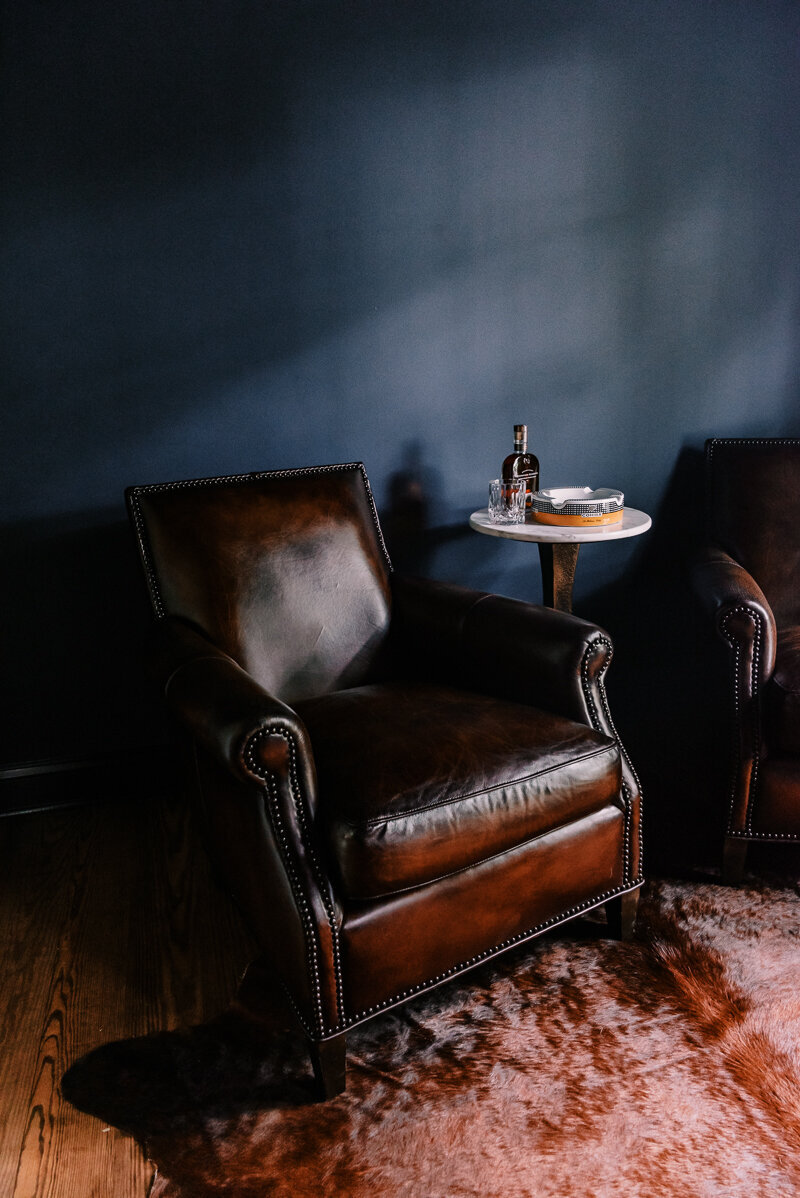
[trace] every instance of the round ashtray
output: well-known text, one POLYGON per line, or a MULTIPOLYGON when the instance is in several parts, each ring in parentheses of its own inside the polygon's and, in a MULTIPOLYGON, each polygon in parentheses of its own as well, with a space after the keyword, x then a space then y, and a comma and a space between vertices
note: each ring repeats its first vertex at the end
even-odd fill
POLYGON ((621 521, 624 508, 624 494, 620 491, 607 488, 594 489, 584 486, 546 489, 534 492, 531 498, 531 505, 534 521, 545 524, 567 526, 597 526, 621 521))

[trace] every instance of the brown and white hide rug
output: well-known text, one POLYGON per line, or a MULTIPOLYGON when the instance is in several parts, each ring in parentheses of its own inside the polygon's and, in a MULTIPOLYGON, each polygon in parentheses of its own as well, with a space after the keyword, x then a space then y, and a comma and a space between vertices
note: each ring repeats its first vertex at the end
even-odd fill
POLYGON ((713 882, 648 884, 635 942, 610 942, 587 923, 538 940, 353 1031, 348 1040, 348 1092, 325 1105, 313 1102, 306 1052, 274 998, 264 999, 264 977, 252 966, 231 1009, 204 1027, 105 1045, 74 1065, 63 1081, 69 1100, 140 1138, 157 1167, 150 1198, 292 1198, 343 1194, 349 1198, 447 1198, 501 1196, 540 1198, 779 1198, 800 1195, 800 888, 794 884, 729 888, 713 882))

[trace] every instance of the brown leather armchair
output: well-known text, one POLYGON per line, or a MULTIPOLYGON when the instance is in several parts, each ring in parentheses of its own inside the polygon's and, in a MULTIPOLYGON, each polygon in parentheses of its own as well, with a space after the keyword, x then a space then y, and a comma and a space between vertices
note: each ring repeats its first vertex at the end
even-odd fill
POLYGON ((800 840, 800 438, 715 438, 705 442, 707 529, 706 544, 694 568, 693 584, 727 650, 728 694, 732 715, 730 752, 731 762, 722 873, 729 882, 741 879, 749 841, 787 842, 800 840))
POLYGON ((325 1096, 345 1088, 345 1032, 356 1025, 538 933, 605 904, 611 935, 625 935, 632 925, 640 877, 640 788, 611 722, 603 681, 613 648, 601 629, 564 613, 466 589, 392 574, 364 467, 357 463, 133 487, 126 494, 157 621, 149 657, 170 709, 193 737, 200 801, 210 844, 230 889, 276 968, 310 1045, 315 1074, 325 1096))

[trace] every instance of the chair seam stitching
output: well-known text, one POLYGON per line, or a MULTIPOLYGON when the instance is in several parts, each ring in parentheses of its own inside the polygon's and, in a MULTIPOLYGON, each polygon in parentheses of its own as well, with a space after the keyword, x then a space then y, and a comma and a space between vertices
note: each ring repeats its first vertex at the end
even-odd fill
POLYGON ((414 816, 421 812, 439 809, 468 799, 525 783, 571 765, 575 762, 584 762, 620 748, 615 742, 571 759, 563 763, 553 765, 523 776, 476 790, 463 793, 407 811, 363 821, 346 820, 336 821, 342 825, 356 829, 376 827, 414 816))
MULTIPOLYGON (((487 856, 461 866, 456 869, 437 875, 415 884, 373 895, 350 895, 354 901, 370 901, 413 892, 426 886, 469 871, 502 857, 518 849, 532 844, 554 833, 558 832, 611 807, 610 803, 605 803, 592 811, 586 812, 572 820, 566 820, 487 856)), ((619 812, 619 807, 614 807, 625 819, 628 812, 619 812)))

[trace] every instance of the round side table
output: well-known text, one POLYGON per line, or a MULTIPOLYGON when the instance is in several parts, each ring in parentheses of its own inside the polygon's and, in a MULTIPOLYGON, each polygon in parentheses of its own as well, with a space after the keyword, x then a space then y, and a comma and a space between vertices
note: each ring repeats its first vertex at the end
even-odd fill
POLYGON ((651 527, 651 516, 634 508, 624 507, 622 521, 614 524, 592 527, 562 527, 536 523, 530 520, 518 525, 491 522, 486 509, 474 512, 469 521, 471 528, 483 534, 509 539, 537 543, 541 562, 544 606, 571 613, 574 578, 580 544, 611 541, 641 535, 651 527))

